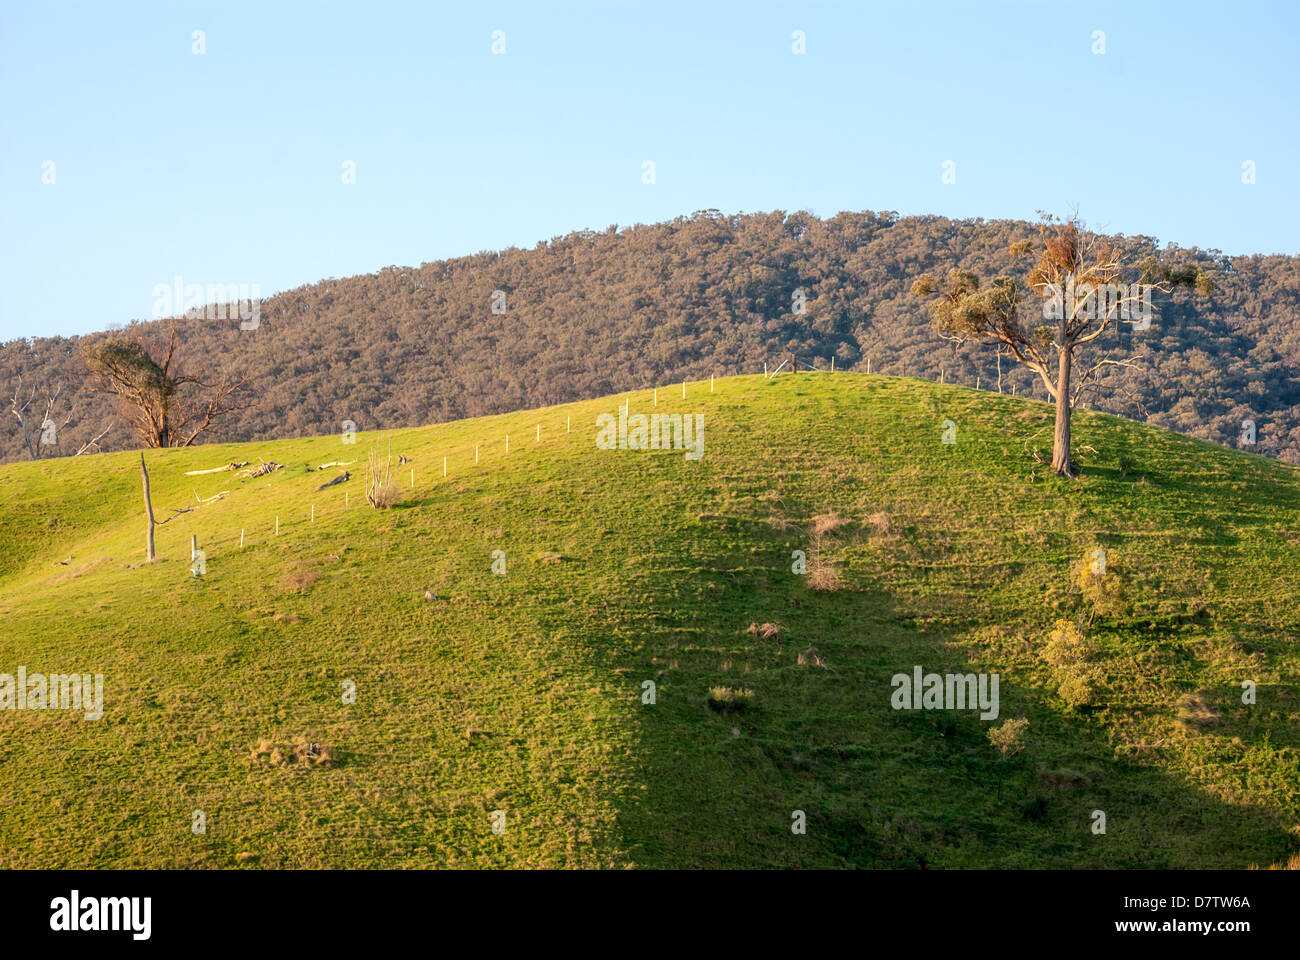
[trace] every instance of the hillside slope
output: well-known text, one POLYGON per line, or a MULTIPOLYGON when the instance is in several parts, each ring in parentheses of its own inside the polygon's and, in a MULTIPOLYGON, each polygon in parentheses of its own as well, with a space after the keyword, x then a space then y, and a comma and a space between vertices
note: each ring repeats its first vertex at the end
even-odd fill
MULTIPOLYGON (((889 212, 845 212, 825 220, 800 211, 731 215, 704 211, 664 223, 572 233, 526 249, 514 248, 319 282, 265 297, 257 330, 241 330, 238 318, 180 321, 181 347, 192 371, 212 380, 223 366, 251 379, 253 405, 222 422, 206 440, 249 440, 335 432, 348 419, 367 430, 406 427, 596 397, 656 382, 762 372, 764 363, 792 350, 824 367, 906 376, 993 389, 1000 374, 995 356, 985 348, 954 348, 934 335, 924 302, 908 293, 917 274, 961 267, 987 278, 1016 269, 1009 247, 1037 234, 1030 222, 900 216, 889 212)), ((1117 240, 1134 262, 1151 255, 1171 264, 1194 263, 1211 274, 1217 289, 1209 299, 1181 291, 1157 299, 1157 320, 1145 334, 1119 324, 1092 348, 1140 359, 1138 368, 1107 367, 1103 384, 1085 402, 1105 411, 1236 447, 1246 418, 1257 422, 1256 452, 1300 463, 1300 257, 1223 255, 1215 251, 1162 246, 1153 237, 1127 236, 1117 240)), ((0 343, 0 386, 65 386, 56 415, 58 444, 42 451, 70 455, 113 420, 113 402, 86 390, 77 358, 83 338, 52 337, 0 343)), ((1005 392, 1044 396, 1036 377, 1007 361, 1001 370, 1005 392)), ((0 460, 24 459, 17 421, 8 416, 0 437, 0 460)), ((120 421, 104 440, 109 451, 134 445, 120 421)), ((186 283, 247 282, 258 278, 190 277, 186 283)), ((135 325, 131 334, 155 339, 158 323, 135 325)))
POLYGON ((230 492, 158 527, 158 563, 144 566, 138 453, 0 466, 0 671, 103 673, 104 718, 51 710, 1 710, 0 867, 559 866, 638 867, 1239 867, 1276 862, 1300 847, 1300 477, 1289 466, 1085 410, 1075 416, 1080 481, 1050 481, 1026 452, 1050 442, 1051 409, 1041 402, 901 378, 842 374, 718 379, 649 391, 342 441, 338 436, 147 453, 158 519, 226 490, 230 492), (1127 591, 1126 609, 1096 615, 1088 629, 1102 676, 1094 706, 1071 709, 1042 650, 1055 618, 1089 619, 1071 570, 1099 546, 1127 591), (892 676, 923 670, 1000 674, 1000 717, 982 722, 973 711, 891 709, 892 676), (595 421, 628 402, 631 412, 702 414, 705 452, 600 450, 595 421), (397 469, 402 501, 387 512, 363 506, 365 456, 374 441, 414 461, 397 469), (1001 759, 985 736, 991 725, 1028 718, 1023 751, 1001 759), (262 479, 183 472, 262 458, 287 467, 262 479), (297 737, 333 762, 285 762, 297 737), (190 534, 206 553, 206 575, 189 574, 190 534), (791 570, 802 549, 824 591, 791 570), (1242 681, 1257 683, 1257 703, 1241 703, 1242 681), (794 811, 805 812, 807 834, 792 833, 794 811), (1094 810, 1106 813, 1106 834, 1093 834, 1094 810), (317 491, 344 468, 352 480, 317 491))

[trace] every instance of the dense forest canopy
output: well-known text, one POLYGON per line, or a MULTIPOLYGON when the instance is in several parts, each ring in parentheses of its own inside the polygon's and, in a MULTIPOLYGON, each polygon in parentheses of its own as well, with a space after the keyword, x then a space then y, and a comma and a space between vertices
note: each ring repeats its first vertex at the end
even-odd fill
MULTIPOLYGON (((996 358, 974 346, 958 347, 935 336, 923 301, 908 293, 914 276, 958 267, 989 277, 1009 269, 1012 244, 1036 235, 1034 223, 846 212, 825 220, 804 212, 731 215, 705 211, 665 223, 571 233, 527 250, 513 248, 300 287, 263 300, 256 329, 241 329, 239 317, 177 319, 183 354, 210 377, 247 376, 249 405, 216 424, 205 439, 234 441, 336 432, 350 419, 362 430, 399 427, 494 413, 707 376, 762 371, 764 361, 793 351, 822 367, 909 375, 992 389, 997 389, 996 358)), ((1256 424, 1254 451, 1300 464, 1300 258, 1282 255, 1225 256, 1218 251, 1161 246, 1150 236, 1123 236, 1116 238, 1131 258, 1194 263, 1210 273, 1216 290, 1208 299, 1182 289, 1158 300, 1155 322, 1145 333, 1120 324, 1111 347, 1141 359, 1137 368, 1113 367, 1083 401, 1088 406, 1237 447, 1247 419, 1256 424)), ((0 385, 64 386, 55 455, 73 454, 115 417, 113 399, 87 390, 82 348, 101 335, 20 339, 0 345, 0 385)), ((1044 397, 1031 372, 1003 361, 1003 390, 1044 397)), ((26 459, 21 429, 11 416, 0 443, 4 460, 26 459)), ((106 451, 134 445, 121 422, 98 443, 106 451)), ((125 330, 157 338, 156 321, 125 330)))

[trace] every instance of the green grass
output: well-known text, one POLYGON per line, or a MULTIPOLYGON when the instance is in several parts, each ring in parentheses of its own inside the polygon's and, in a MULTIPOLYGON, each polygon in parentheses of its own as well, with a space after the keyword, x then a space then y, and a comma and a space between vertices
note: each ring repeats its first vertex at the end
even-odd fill
POLYGON ((0 466, 0 671, 103 673, 104 718, 57 711, 0 710, 0 867, 126 867, 1243 867, 1280 862, 1300 847, 1300 476, 1289 466, 1081 409, 1074 419, 1081 480, 1053 480, 1026 452, 1050 447, 1051 409, 1041 402, 912 380, 844 374, 733 378, 660 390, 658 411, 704 414, 706 453, 605 451, 593 444, 598 413, 651 411, 651 390, 534 411, 391 433, 172 450, 147 453, 158 519, 226 489, 226 498, 178 515, 157 529, 158 563, 146 565, 137 453, 0 466), (1041 651, 1054 620, 1089 614, 1072 572, 1092 546, 1105 548, 1129 595, 1125 612, 1095 617, 1089 630, 1103 678, 1095 707, 1069 708, 1041 651), (999 672, 1002 719, 1029 718, 1024 750, 1002 760, 974 711, 892 711, 890 677, 920 664, 926 671, 999 672), (373 441, 414 466, 396 468, 403 496, 391 511, 364 506, 364 459, 373 441), (271 764, 251 757, 260 740, 287 745, 299 737, 330 746, 333 764, 271 764), (183 472, 261 456, 288 466, 260 480, 183 472), (790 570, 793 550, 838 573, 838 587, 819 591, 790 570), (1196 693, 1220 715, 1205 726, 1180 722, 1180 700, 1196 693), (341 470, 307 467, 352 458, 350 483, 314 492, 341 470), (207 554, 206 576, 189 575, 190 534, 207 554), (1258 684, 1258 703, 1241 704, 1242 680, 1258 684), (957 423, 957 443, 940 443, 942 420, 957 423), (1092 834, 1092 810, 1106 812, 1107 834, 1092 834), (792 811, 806 812, 807 834, 791 833, 792 811), (192 811, 205 811, 207 834, 191 832, 192 811), (493 550, 506 552, 506 575, 491 572, 493 550), (342 702, 343 682, 356 683, 356 703, 342 702), (505 832, 492 832, 494 810, 505 810, 505 832))

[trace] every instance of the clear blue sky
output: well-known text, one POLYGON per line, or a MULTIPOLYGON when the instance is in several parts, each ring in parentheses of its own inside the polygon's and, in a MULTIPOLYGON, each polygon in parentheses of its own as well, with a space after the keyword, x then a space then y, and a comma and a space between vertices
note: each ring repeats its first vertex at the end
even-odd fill
POLYGON ((1032 218, 1037 210, 1078 211, 1091 225, 1233 252, 1300 252, 1297 3, 782 3, 662 2, 568 4, 395 2, 27 3, 5 0, 0 21, 0 338, 85 332, 150 316, 155 283, 257 283, 264 295, 307 282, 543 240, 576 229, 661 220, 698 210, 895 210, 905 214, 1032 218), (793 30, 806 32, 806 55, 791 53, 793 30), (356 162, 356 185, 342 184, 342 163, 356 162), (491 53, 494 30, 505 30, 506 54, 491 53), (205 30, 206 53, 191 53, 195 29, 205 30), (1256 184, 1241 183, 1245 160, 1256 163, 1256 184), (1094 30, 1105 30, 1106 53, 1092 53, 1094 30), (643 161, 655 161, 656 183, 642 183, 643 161), (942 163, 955 163, 956 183, 941 183, 942 163), (42 184, 45 161, 54 161, 55 184, 42 184))

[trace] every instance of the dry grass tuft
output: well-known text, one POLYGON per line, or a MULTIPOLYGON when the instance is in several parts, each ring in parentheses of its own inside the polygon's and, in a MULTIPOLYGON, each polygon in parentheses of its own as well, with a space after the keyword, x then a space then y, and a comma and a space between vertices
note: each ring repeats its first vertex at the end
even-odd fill
POLYGON ((746 632, 763 639, 769 639, 778 637, 782 628, 779 624, 768 622, 761 624, 751 622, 746 632))
POLYGON ((1042 770, 1039 775, 1039 782, 1043 787, 1065 792, 1091 785, 1088 777, 1077 771, 1067 768, 1052 770, 1042 770))
POLYGON ((709 689, 708 698, 708 704, 713 710, 723 713, 739 712, 754 705, 756 696, 752 690, 745 688, 735 688, 724 686, 716 686, 709 689))
POLYGON ((1178 702, 1177 722, 1186 731, 1202 730, 1216 724, 1222 717, 1221 711, 1214 707, 1205 692, 1184 695, 1178 702))
POLYGON ((831 563, 822 560, 819 552, 810 559, 807 580, 808 587, 813 591, 827 593, 837 591, 842 585, 842 579, 839 569, 831 563))
POLYGON ((331 766, 335 761, 334 749, 327 743, 308 740, 307 736, 301 734, 286 742, 274 741, 265 738, 259 739, 252 749, 250 758, 254 764, 281 767, 297 766, 310 768, 331 766))
POLYGON ((311 571, 302 571, 288 574, 279 581, 280 588, 284 591, 296 590, 301 591, 315 582, 319 579, 319 574, 311 571))
POLYGON ((798 653, 797 662, 799 666, 811 666, 825 669, 826 667, 824 660, 812 647, 810 647, 798 653))
POLYGON ((881 512, 877 512, 870 515, 867 519, 867 523, 876 530, 879 535, 885 537, 893 537, 898 535, 896 530, 888 514, 881 512))
POLYGON ((848 524, 848 520, 832 511, 812 517, 812 533, 817 536, 836 531, 848 524))
MULTIPOLYGON (((1286 861, 1273 864, 1264 869, 1271 870, 1300 870, 1300 853, 1292 853, 1286 861)), ((1262 869, 1257 866, 1252 865, 1249 869, 1255 870, 1262 869)))

